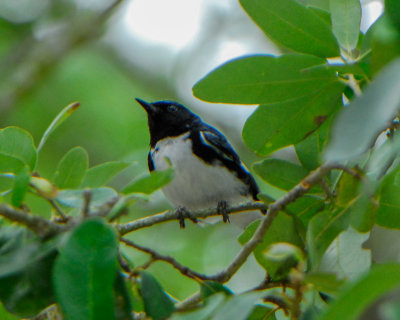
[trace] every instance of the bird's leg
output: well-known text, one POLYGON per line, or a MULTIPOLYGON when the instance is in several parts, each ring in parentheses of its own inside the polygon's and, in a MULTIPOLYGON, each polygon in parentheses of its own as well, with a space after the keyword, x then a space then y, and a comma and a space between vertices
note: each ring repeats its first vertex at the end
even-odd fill
POLYGON ((185 228, 185 218, 189 218, 193 223, 197 223, 198 222, 197 218, 193 217, 189 211, 186 208, 182 207, 178 207, 177 210, 178 217, 180 228, 185 228))
POLYGON ((230 223, 229 214, 228 216, 227 209, 227 202, 224 200, 222 200, 218 202, 217 209, 218 214, 222 215, 224 224, 225 223, 228 222, 230 223))

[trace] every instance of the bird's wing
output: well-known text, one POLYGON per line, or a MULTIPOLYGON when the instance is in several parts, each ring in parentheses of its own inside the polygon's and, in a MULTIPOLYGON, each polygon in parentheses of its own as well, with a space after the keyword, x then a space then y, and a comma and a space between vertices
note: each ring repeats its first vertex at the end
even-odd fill
POLYGON ((241 165, 241 161, 239 157, 232 147, 223 135, 219 132, 215 130, 211 130, 211 128, 207 128, 204 130, 199 130, 200 138, 204 144, 213 149, 219 158, 223 158, 231 161, 240 166, 241 165))
POLYGON ((226 139, 220 132, 215 129, 211 127, 206 127, 199 131, 199 137, 204 145, 210 150, 214 152, 202 152, 203 156, 207 155, 208 159, 203 159, 212 163, 213 161, 218 160, 224 163, 228 168, 236 173, 239 179, 249 186, 249 192, 256 201, 258 192, 259 194, 259 189, 254 179, 235 151, 226 139))

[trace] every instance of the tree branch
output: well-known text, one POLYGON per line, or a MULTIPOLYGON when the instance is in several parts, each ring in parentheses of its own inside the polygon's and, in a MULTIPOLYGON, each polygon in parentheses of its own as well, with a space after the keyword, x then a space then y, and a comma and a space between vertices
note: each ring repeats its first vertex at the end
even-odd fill
POLYGON ((306 193, 313 186, 319 182, 327 172, 335 168, 335 165, 330 164, 326 164, 313 171, 297 185, 284 196, 275 202, 269 205, 267 213, 262 219, 252 238, 245 244, 234 259, 229 266, 220 272, 214 275, 209 277, 209 279, 224 283, 230 280, 231 278, 244 263, 256 247, 262 240, 280 210, 306 193))
POLYGON ((38 235, 42 237, 53 235, 62 231, 65 230, 65 227, 48 220, 41 217, 28 214, 22 211, 5 204, 0 204, 0 215, 10 220, 18 223, 24 225, 38 235))
MULTIPOLYGON (((224 283, 230 280, 231 278, 244 263, 256 247, 262 240, 279 211, 286 207, 289 203, 293 202, 310 190, 311 187, 320 182, 324 175, 332 169, 337 169, 336 165, 330 164, 326 164, 313 171, 297 185, 284 196, 275 202, 269 205, 267 213, 261 220, 260 224, 252 237, 242 248, 228 267, 216 274, 209 276, 198 273, 182 265, 173 258, 168 256, 161 255, 153 250, 137 245, 126 239, 120 239, 124 242, 139 250, 146 252, 156 259, 162 260, 171 264, 183 274, 193 278, 198 278, 204 280, 212 280, 224 283)), ((166 221, 173 220, 178 218, 178 213, 169 211, 167 212, 140 219, 121 225, 117 227, 121 235, 125 234, 138 229, 152 226, 152 225, 166 221)), ((234 213, 256 209, 260 210, 266 208, 265 204, 259 203, 250 203, 235 207, 227 208, 228 213, 234 213)), ((191 212, 192 217, 198 218, 202 218, 218 214, 217 208, 191 212)))
MULTIPOLYGON (((179 213, 176 211, 168 211, 163 213, 157 214, 132 221, 125 224, 118 225, 117 229, 122 236, 133 231, 144 228, 150 227, 155 224, 161 223, 166 221, 177 220, 179 217, 179 213)), ((264 210, 268 208, 264 203, 260 202, 251 202, 232 207, 227 207, 226 212, 229 214, 239 213, 240 212, 254 210, 264 210)), ((220 215, 215 207, 210 209, 201 210, 194 212, 190 212, 191 218, 203 218, 220 215)))
POLYGON ((161 254, 149 248, 139 245, 135 243, 130 240, 123 238, 119 240, 127 245, 145 253, 150 254, 153 259, 163 261, 171 265, 180 272, 180 273, 193 279, 209 280, 209 277, 207 275, 199 273, 190 269, 189 267, 183 265, 177 261, 173 257, 161 254))

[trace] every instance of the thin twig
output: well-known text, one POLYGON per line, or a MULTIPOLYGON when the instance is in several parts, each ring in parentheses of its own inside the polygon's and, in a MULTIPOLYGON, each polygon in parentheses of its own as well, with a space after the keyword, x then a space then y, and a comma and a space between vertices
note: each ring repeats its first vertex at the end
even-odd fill
POLYGON ((90 208, 90 204, 92 197, 92 191, 89 189, 85 189, 83 193, 83 197, 84 201, 82 209, 82 214, 81 214, 83 219, 87 218, 89 215, 90 208))
POLYGON ((196 272, 178 262, 175 258, 165 255, 159 253, 154 250, 137 244, 125 238, 121 238, 120 240, 127 245, 141 251, 151 255, 152 259, 159 260, 166 262, 171 265, 180 272, 180 273, 193 279, 209 280, 209 277, 207 275, 196 272))
POLYGON ((49 203, 55 210, 61 218, 58 222, 66 222, 70 219, 69 218, 56 203, 53 199, 47 199, 47 200, 49 203))

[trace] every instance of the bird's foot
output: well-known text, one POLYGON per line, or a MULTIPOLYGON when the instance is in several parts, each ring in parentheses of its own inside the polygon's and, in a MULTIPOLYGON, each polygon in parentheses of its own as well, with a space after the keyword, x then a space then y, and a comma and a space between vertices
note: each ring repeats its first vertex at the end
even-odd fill
POLYGON ((224 200, 218 202, 217 209, 218 214, 222 215, 223 221, 225 223, 229 222, 230 224, 229 214, 228 216, 227 208, 228 206, 226 201, 224 200))
POLYGON ((185 218, 189 218, 193 223, 197 223, 198 222, 197 218, 192 216, 191 214, 186 208, 182 207, 178 207, 176 211, 177 212, 179 224, 181 229, 185 228, 185 218))

